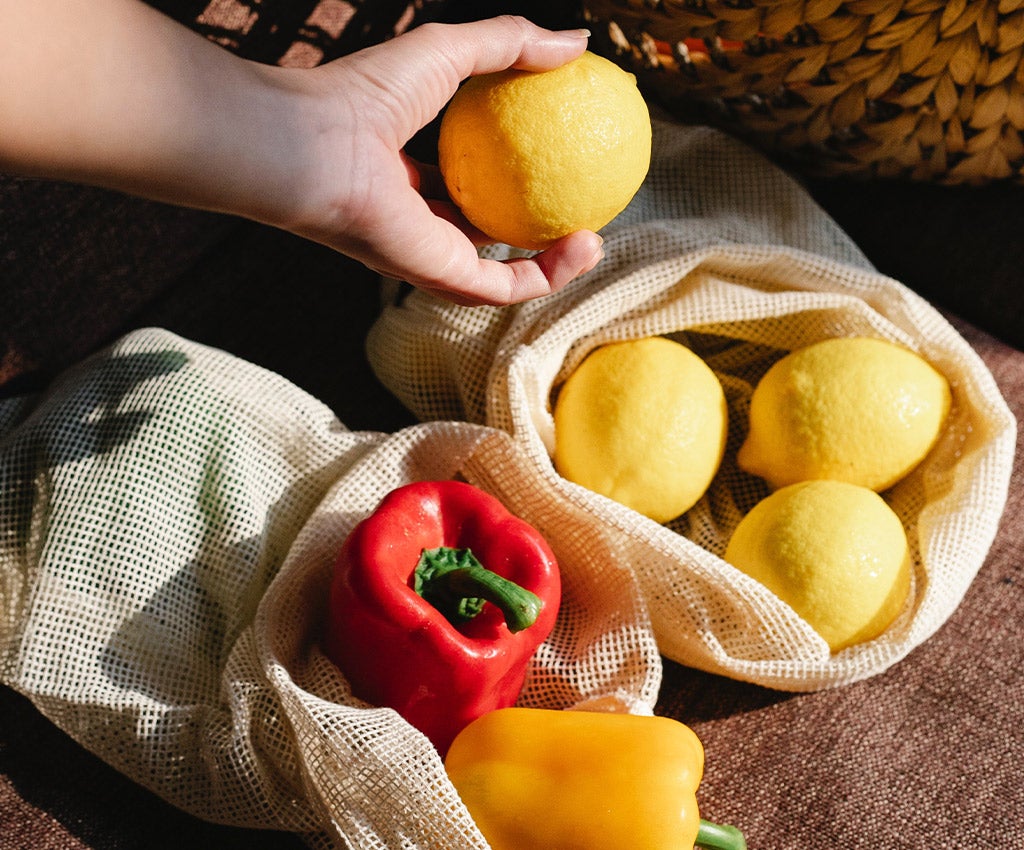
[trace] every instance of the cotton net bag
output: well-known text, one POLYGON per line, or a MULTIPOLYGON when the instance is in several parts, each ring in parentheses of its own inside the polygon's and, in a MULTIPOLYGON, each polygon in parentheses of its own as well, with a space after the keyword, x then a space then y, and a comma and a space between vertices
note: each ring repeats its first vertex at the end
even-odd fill
MULTIPOLYGON (((451 306, 418 292, 388 303, 368 340, 369 358, 378 376, 422 420, 462 418, 508 431, 551 493, 587 512, 595 533, 614 536, 614 557, 637 574, 662 654, 684 665, 782 690, 807 691, 853 682, 883 671, 929 637, 952 614, 988 553, 1005 503, 1015 441, 1015 422, 984 363, 936 310, 901 284, 876 272, 853 244, 792 179, 720 132, 655 121, 652 171, 632 204, 605 232, 606 258, 595 270, 552 297, 509 308, 474 309, 451 306), (913 560, 912 593, 897 621, 882 636, 832 655, 824 641, 786 603, 721 559, 731 533, 744 513, 769 492, 763 482, 738 470, 735 453, 746 432, 748 404, 753 387, 769 366, 788 351, 826 338, 860 335, 883 338, 914 349, 943 373, 953 388, 953 408, 937 446, 913 473, 883 495, 907 529, 913 560), (718 374, 727 395, 730 427, 724 462, 707 495, 685 515, 665 526, 559 477, 554 468, 552 397, 572 370, 598 345, 653 335, 667 335, 694 349, 718 374)), ((497 247, 491 256, 512 256, 508 248, 497 247)))
POLYGON ((64 375, 43 394, 0 404, 0 681, 27 696, 56 725, 114 767, 186 812, 219 823, 294 831, 318 848, 487 848, 428 740, 391 710, 362 704, 319 648, 332 562, 348 532, 393 488, 415 480, 463 478, 496 496, 546 536, 562 568, 563 599, 555 629, 531 662, 520 705, 653 713, 662 665, 635 578, 613 555, 614 539, 594 531, 585 507, 547 494, 527 458, 505 432, 466 422, 421 424, 394 434, 350 431, 321 403, 273 373, 157 329, 137 331, 64 375))

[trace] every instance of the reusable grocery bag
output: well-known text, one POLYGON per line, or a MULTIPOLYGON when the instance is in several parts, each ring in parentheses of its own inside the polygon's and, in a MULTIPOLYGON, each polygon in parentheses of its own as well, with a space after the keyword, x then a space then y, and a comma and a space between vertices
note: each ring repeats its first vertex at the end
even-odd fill
MULTIPOLYGON (((423 421, 465 419, 509 432, 547 489, 590 514, 593 528, 615 538, 617 560, 631 565, 648 604, 660 652, 680 664, 783 690, 806 691, 853 682, 882 672, 934 633, 956 608, 987 554, 1002 515, 1013 459, 1016 423, 984 363, 941 314, 904 285, 875 271, 854 244, 791 178, 737 141, 714 130, 655 120, 652 171, 629 207, 604 233, 606 257, 597 268, 550 297, 512 307, 469 308, 452 305, 420 292, 396 293, 369 334, 368 355, 379 378, 423 421), (879 638, 832 655, 826 643, 787 604, 721 559, 730 535, 744 513, 768 493, 765 483, 740 471, 735 463, 753 387, 769 366, 790 350, 830 337, 859 335, 888 339, 916 351, 940 370, 953 386, 953 408, 937 446, 913 473, 884 494, 908 531, 914 564, 912 595, 897 621, 879 638), (720 377, 728 400, 730 427, 723 466, 705 497, 682 517, 664 526, 561 478, 554 469, 552 401, 559 387, 589 352, 606 342, 666 335, 694 349, 720 377)), ((506 257, 517 253, 498 245, 489 256, 506 257)))
POLYGON ((324 405, 274 373, 158 329, 145 328, 70 370, 42 396, 0 403, 0 681, 28 697, 55 724, 100 758, 185 811, 214 822, 301 832, 314 847, 484 849, 486 845, 447 778, 439 755, 426 738, 389 709, 368 706, 352 696, 347 681, 319 649, 331 568, 347 532, 392 488, 416 480, 462 477, 496 496, 546 536, 562 568, 563 600, 554 632, 533 657, 520 705, 653 713, 662 665, 631 570, 608 556, 612 541, 594 533, 585 510, 544 495, 511 437, 495 428, 458 422, 420 425, 394 434, 349 431, 324 405))

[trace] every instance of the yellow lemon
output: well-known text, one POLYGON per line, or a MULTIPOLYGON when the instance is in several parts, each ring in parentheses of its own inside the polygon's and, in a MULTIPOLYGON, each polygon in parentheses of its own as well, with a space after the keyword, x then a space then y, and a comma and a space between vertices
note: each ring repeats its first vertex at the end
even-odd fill
POLYGON ((727 407, 723 388, 711 368, 689 348, 661 336, 604 345, 592 351, 567 379, 557 397, 554 410, 556 470, 567 479, 628 506, 658 522, 666 522, 689 510, 707 490, 722 460, 727 434, 727 407))
POLYGON ((648 109, 633 76, 605 58, 588 52, 567 64, 544 73, 512 70, 470 78, 449 102, 439 130, 439 166, 451 198, 473 225, 498 242, 526 249, 543 249, 559 238, 580 229, 599 230, 625 208, 642 183, 650 166, 651 124, 648 109))
POLYGON ((779 489, 758 503, 738 524, 727 547, 724 559, 771 590, 825 639, 833 652, 879 636, 900 613, 908 596, 910 584, 910 562, 906 534, 900 519, 879 495, 868 488, 839 481, 819 480, 796 483, 779 489))
POLYGON ((915 352, 884 340, 858 337, 830 339, 792 351, 772 366, 756 386, 750 401, 749 432, 736 457, 741 469, 765 479, 773 489, 802 480, 825 478, 847 481, 879 491, 888 488, 910 472, 926 456, 938 438, 951 404, 951 391, 945 377, 915 352))

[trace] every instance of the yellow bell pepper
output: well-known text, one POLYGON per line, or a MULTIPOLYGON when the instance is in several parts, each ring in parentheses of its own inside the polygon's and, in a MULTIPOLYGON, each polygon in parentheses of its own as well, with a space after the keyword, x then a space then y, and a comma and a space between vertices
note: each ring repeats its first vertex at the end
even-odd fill
POLYGON ((473 721, 457 735, 444 761, 450 778, 492 850, 623 850, 692 850, 695 846, 711 850, 745 850, 746 842, 738 829, 701 820, 695 794, 703 774, 704 750, 696 734, 686 725, 665 717, 577 711, 562 711, 514 707, 492 711, 473 721))

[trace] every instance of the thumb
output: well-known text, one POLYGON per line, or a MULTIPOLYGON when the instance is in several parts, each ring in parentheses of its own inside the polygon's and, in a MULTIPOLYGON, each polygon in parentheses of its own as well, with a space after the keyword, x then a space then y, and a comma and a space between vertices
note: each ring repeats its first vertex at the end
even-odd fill
POLYGON ((449 63, 459 82, 472 75, 495 72, 511 68, 533 71, 542 71, 555 68, 579 56, 586 48, 590 32, 585 29, 554 31, 539 27, 523 17, 507 15, 459 25, 442 25, 422 27, 409 33, 423 43, 424 48, 435 52, 438 58, 449 63))
POLYGON ((382 96, 398 108, 390 113, 403 121, 402 135, 409 137, 431 121, 455 93, 462 81, 470 76, 512 68, 540 71, 556 68, 576 58, 586 50, 589 30, 577 29, 557 32, 540 27, 519 16, 503 16, 464 24, 423 24, 387 42, 364 49, 343 60, 345 69, 357 72, 375 98, 382 96))

